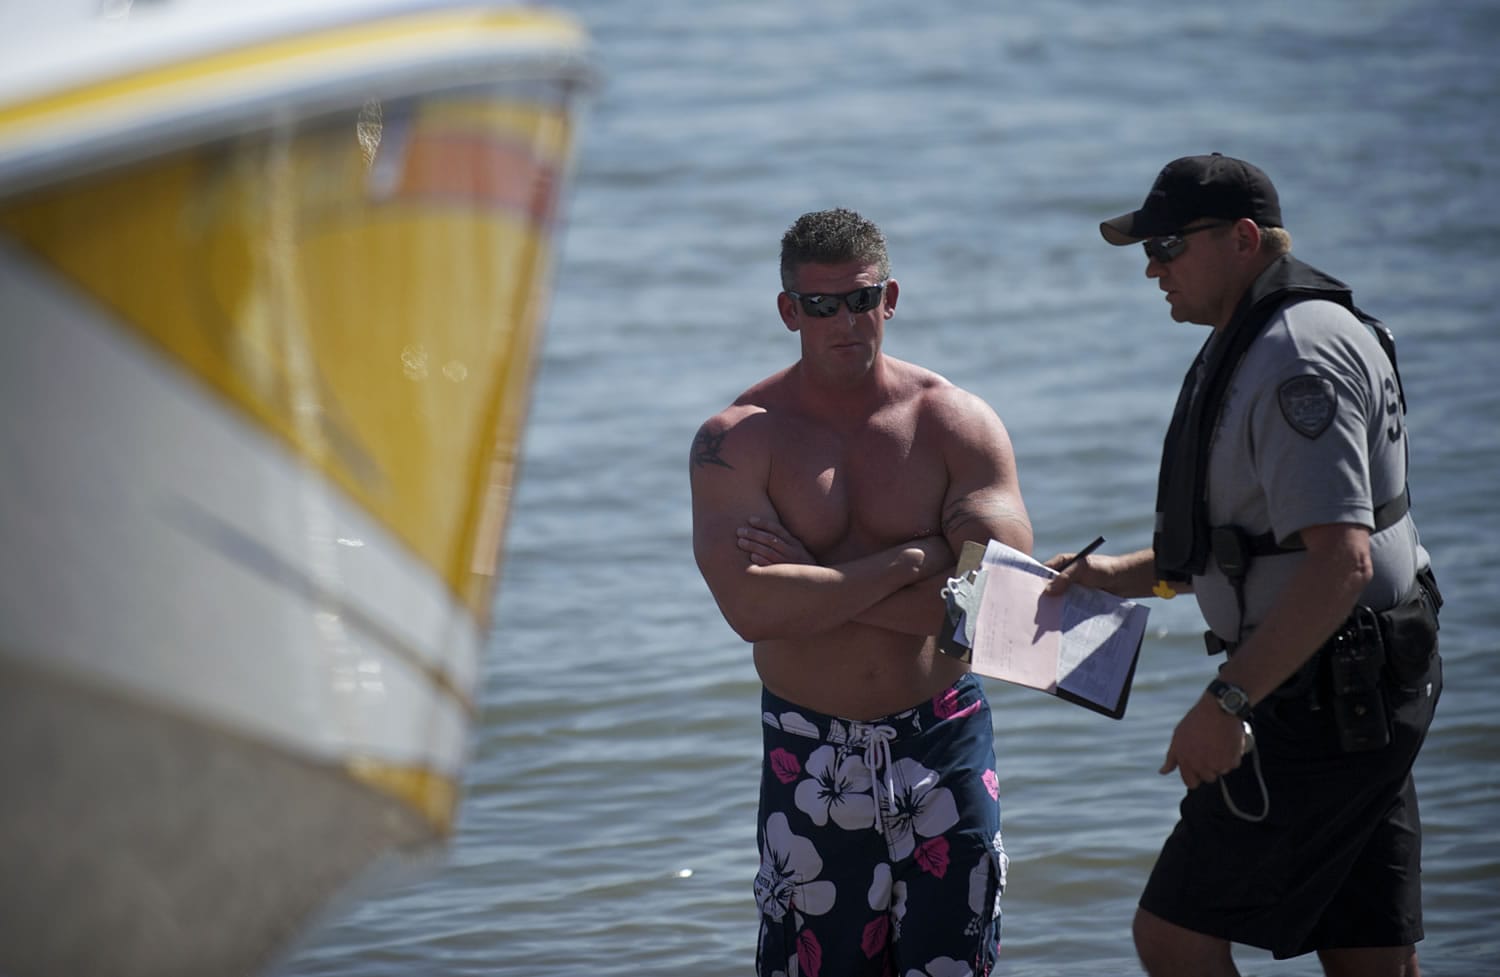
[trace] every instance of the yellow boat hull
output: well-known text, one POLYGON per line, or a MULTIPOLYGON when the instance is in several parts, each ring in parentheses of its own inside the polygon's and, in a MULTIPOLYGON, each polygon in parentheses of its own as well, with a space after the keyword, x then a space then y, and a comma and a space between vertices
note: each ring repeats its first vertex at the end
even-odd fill
POLYGON ((422 7, 278 35, 0 105, 0 451, 10 473, 0 484, 0 784, 0 973, 251 973, 374 859, 439 843, 454 824, 510 493, 548 293, 553 231, 573 152, 574 100, 586 76, 581 36, 570 23, 532 11, 422 7), (217 95, 236 127, 188 108, 217 95))

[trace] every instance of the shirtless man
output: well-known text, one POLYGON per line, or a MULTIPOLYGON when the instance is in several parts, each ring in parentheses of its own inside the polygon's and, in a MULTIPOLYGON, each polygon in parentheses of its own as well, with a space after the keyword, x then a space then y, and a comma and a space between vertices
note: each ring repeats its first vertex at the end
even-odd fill
POLYGON ((754 888, 761 915, 757 973, 869 974, 924 972, 944 958, 988 974, 997 953, 1004 866, 990 709, 976 678, 935 647, 945 608, 940 595, 964 541, 997 539, 1028 553, 1033 541, 1007 432, 987 404, 927 370, 882 354, 883 332, 900 296, 879 228, 853 212, 834 209, 802 216, 782 238, 780 317, 802 344, 799 361, 753 386, 699 429, 690 457, 696 560, 728 624, 750 643, 762 688, 765 754, 757 835, 762 862, 754 888))

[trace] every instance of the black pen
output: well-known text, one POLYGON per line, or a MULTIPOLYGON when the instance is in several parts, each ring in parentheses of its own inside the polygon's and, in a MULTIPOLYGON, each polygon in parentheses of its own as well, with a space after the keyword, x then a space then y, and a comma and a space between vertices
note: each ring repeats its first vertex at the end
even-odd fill
POLYGON ((1070 558, 1057 568, 1056 573, 1061 574, 1075 563, 1089 555, 1105 542, 1105 537, 1099 536, 1090 543, 1082 550, 1070 558))

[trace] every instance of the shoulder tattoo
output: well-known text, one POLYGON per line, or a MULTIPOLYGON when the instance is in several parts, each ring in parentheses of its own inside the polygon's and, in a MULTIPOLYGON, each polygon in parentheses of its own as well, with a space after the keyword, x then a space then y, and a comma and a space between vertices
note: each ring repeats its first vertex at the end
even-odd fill
POLYGON ((716 435, 709 433, 706 426, 700 429, 695 437, 691 455, 692 463, 697 467, 704 467, 714 465, 730 469, 734 469, 721 455, 723 444, 728 432, 716 435))

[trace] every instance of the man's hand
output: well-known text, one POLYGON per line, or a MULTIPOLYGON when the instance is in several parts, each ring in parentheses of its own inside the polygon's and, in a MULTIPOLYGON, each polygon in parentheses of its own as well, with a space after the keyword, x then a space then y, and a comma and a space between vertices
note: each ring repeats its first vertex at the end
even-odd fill
MULTIPOLYGON (((774 519, 751 516, 744 525, 737 528, 737 544, 754 566, 765 566, 784 564, 820 565, 817 559, 798 538, 774 519)), ((953 555, 945 538, 938 534, 914 538, 903 545, 907 549, 921 553, 921 565, 929 569, 920 576, 928 577, 939 570, 952 565, 953 555)))
POLYGON ((789 563, 815 565, 817 561, 804 545, 783 526, 774 520, 751 516, 748 520, 748 524, 737 529, 737 546, 746 552, 751 563, 760 566, 789 563))
POLYGON ((1203 783, 1210 783, 1239 766, 1245 747, 1244 727, 1241 720, 1224 712, 1213 699, 1204 693, 1175 728, 1160 774, 1165 775, 1177 769, 1187 788, 1192 789, 1203 783))

